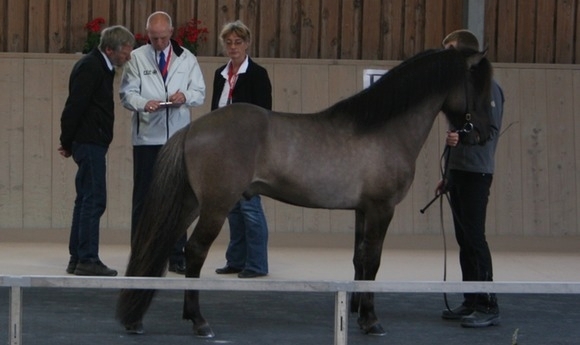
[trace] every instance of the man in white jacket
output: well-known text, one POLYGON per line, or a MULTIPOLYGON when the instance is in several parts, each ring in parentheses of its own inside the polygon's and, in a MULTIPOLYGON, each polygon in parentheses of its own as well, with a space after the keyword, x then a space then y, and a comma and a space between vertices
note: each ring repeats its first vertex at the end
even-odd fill
MULTIPOLYGON (((137 225, 142 212, 143 203, 151 181, 154 163, 160 149, 175 132, 190 123, 191 117, 189 108, 203 104, 205 97, 205 85, 201 69, 195 56, 171 39, 173 29, 171 17, 166 12, 155 12, 149 16, 146 27, 149 43, 132 51, 131 61, 125 65, 120 91, 120 95, 123 106, 132 111, 133 175, 134 181, 132 203, 131 238, 133 242, 137 225)), ((176 244, 170 259, 169 270, 181 274, 185 273, 184 247, 186 240, 185 234, 176 244)))

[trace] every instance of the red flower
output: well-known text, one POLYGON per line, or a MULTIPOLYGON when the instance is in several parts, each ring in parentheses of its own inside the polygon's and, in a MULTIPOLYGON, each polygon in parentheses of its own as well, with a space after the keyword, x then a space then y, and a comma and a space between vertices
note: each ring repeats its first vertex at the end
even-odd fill
POLYGON ((84 25, 84 27, 87 31, 87 38, 84 45, 83 49, 83 53, 87 53, 93 49, 94 47, 98 45, 100 41, 100 37, 101 25, 105 23, 105 19, 101 17, 98 17, 89 22, 84 25))
POLYGON ((148 38, 147 36, 140 33, 137 33, 133 36, 135 36, 136 46, 138 47, 144 45, 148 43, 148 38))
POLYGON ((105 23, 105 19, 101 17, 98 17, 89 22, 85 24, 84 28, 90 32, 95 33, 100 33, 101 29, 101 25, 105 23))
POLYGON ((204 42, 207 40, 206 35, 209 32, 207 28, 201 26, 201 20, 197 20, 192 17, 185 25, 181 26, 177 29, 176 37, 175 38, 178 43, 195 54, 197 53, 197 49, 199 42, 204 42))

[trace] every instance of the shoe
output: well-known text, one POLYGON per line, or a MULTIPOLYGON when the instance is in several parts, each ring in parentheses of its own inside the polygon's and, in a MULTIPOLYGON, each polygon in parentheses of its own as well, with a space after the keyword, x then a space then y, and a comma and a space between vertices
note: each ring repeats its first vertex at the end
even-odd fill
POLYGON ((446 320, 459 320, 466 316, 470 315, 474 312, 474 308, 473 307, 469 307, 464 304, 461 304, 461 305, 455 308, 450 310, 446 309, 442 311, 441 317, 446 320))
POLYGON ((253 278, 260 277, 268 275, 264 273, 260 273, 248 270, 244 270, 238 273, 238 278, 253 278))
POLYGON ((125 329, 127 334, 134 334, 139 335, 144 334, 144 331, 142 322, 136 322, 136 323, 128 325, 125 325, 125 329))
POLYGON ((78 259, 71 257, 69 260, 69 262, 66 269, 66 273, 71 274, 73 274, 76 268, 78 261, 78 259))
POLYGON ((185 263, 181 261, 182 262, 178 262, 170 263, 168 269, 171 273, 172 272, 183 275, 186 273, 186 267, 185 263))
POLYGON ((83 263, 81 262, 77 263, 74 273, 75 275, 86 276, 117 276, 117 271, 109 268, 100 261, 95 262, 91 262, 83 263))
POLYGON ((500 324, 500 320, 499 311, 495 310, 487 311, 476 310, 469 315, 462 318, 461 321, 461 326, 468 328, 478 328, 491 326, 500 324))
POLYGON ((227 265, 223 267, 217 269, 214 271, 218 274, 230 274, 239 273, 243 271, 243 270, 239 268, 235 268, 227 265))

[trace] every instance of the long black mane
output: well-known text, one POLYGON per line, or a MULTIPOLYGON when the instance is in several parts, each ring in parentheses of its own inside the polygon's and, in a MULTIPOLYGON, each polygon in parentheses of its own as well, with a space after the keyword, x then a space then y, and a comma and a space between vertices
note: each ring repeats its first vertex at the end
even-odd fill
POLYGON ((443 50, 428 50, 420 53, 406 60, 386 73, 373 84, 362 91, 329 107, 325 112, 338 117, 346 117, 355 123, 356 127, 363 130, 380 126, 390 119, 402 113, 429 95, 443 93, 464 80, 466 73, 466 60, 464 54, 454 49, 447 49, 443 50))

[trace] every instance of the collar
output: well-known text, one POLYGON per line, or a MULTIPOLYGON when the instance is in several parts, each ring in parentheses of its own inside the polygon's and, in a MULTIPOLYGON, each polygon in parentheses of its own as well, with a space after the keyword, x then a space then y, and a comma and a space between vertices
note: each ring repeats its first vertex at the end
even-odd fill
MULTIPOLYGON (((168 45, 163 51, 166 58, 167 58, 168 55, 170 50, 171 50, 171 44, 168 44, 168 45)), ((156 51, 156 55, 158 58, 158 56, 160 52, 161 51, 156 51)))
POLYGON ((99 50, 99 51, 102 55, 103 56, 105 61, 106 61, 108 68, 109 66, 110 71, 114 71, 114 67, 111 62, 108 56, 103 52, 99 50))
MULTIPOLYGON (((241 65, 237 72, 237 75, 241 74, 246 73, 249 65, 249 57, 247 54, 244 61, 241 65)), ((226 80, 228 79, 228 75, 231 65, 231 60, 230 60, 224 69, 221 73, 221 74, 226 80)))

